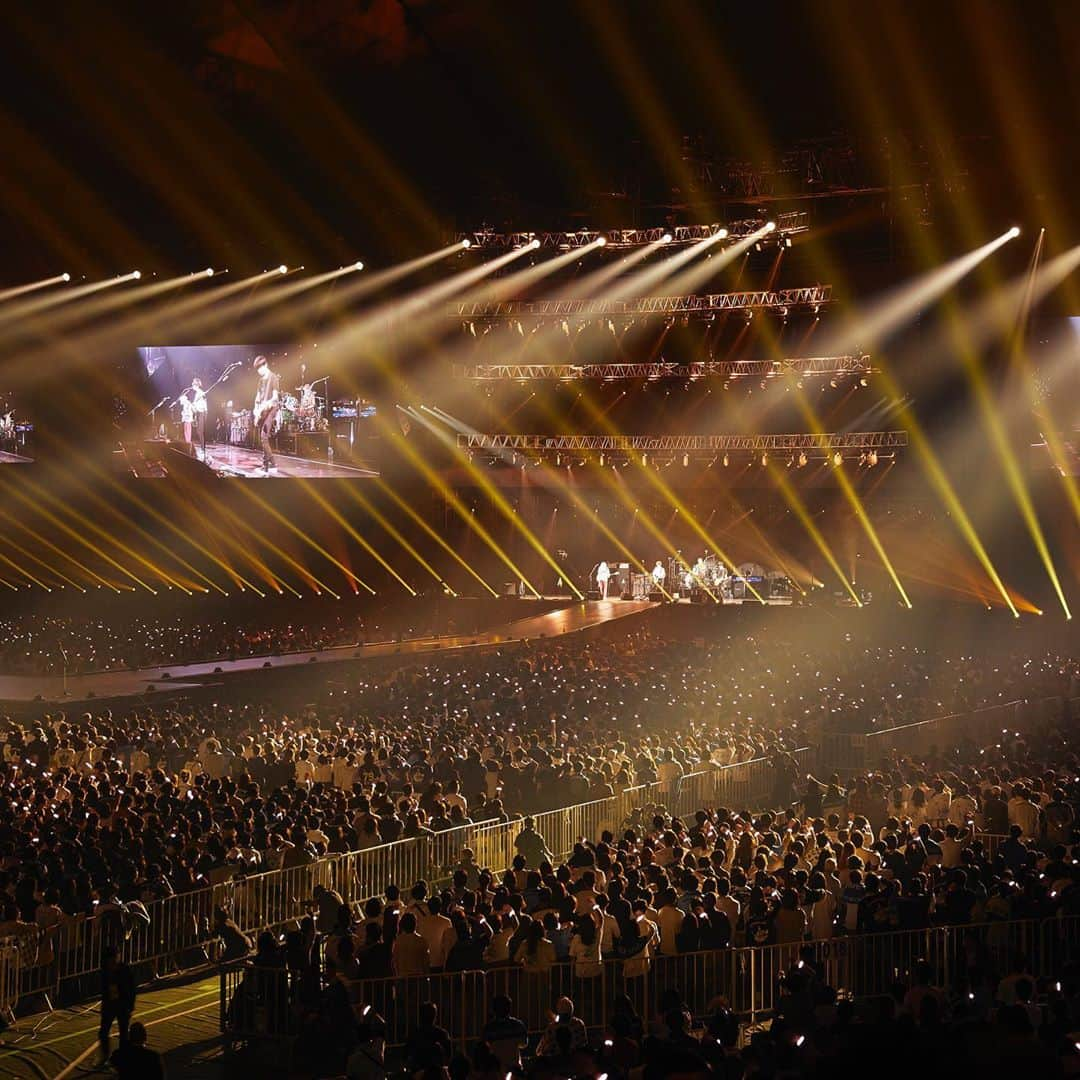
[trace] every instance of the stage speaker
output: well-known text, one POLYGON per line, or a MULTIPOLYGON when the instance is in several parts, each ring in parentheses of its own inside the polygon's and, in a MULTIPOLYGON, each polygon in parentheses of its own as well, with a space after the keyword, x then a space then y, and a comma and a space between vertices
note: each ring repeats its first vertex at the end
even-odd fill
POLYGON ((587 589, 586 598, 589 601, 596 601, 600 600, 600 593, 598 589, 594 587, 587 589))
POLYGON ((648 596, 648 600, 653 603, 660 603, 663 601, 664 597, 663 593, 655 589, 649 592, 648 596))
POLYGON ((709 602, 710 598, 708 594, 703 588, 695 586, 691 591, 691 603, 703 604, 709 602))
POLYGON ((634 599, 631 589, 628 587, 624 587, 620 594, 620 599, 626 601, 634 599))
POLYGON ((518 583, 514 581, 507 582, 504 582, 502 587, 503 589, 502 596, 515 597, 518 595, 518 583))

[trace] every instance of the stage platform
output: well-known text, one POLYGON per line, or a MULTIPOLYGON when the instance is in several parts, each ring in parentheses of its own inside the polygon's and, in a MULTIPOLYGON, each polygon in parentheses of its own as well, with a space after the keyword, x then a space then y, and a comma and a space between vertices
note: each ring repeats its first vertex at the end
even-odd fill
MULTIPOLYGON (((358 479, 378 477, 377 471, 365 468, 334 462, 275 453, 275 469, 268 474, 263 471, 262 451, 229 444, 207 443, 205 465, 218 475, 248 478, 283 477, 358 479)), ((196 447, 196 459, 203 461, 202 447, 196 447)))
POLYGON ((38 701, 53 703, 146 696, 218 684, 232 675, 258 672, 268 664, 274 669, 309 664, 313 659, 319 663, 361 662, 378 657, 452 652, 528 639, 550 638, 574 633, 655 607, 647 601, 606 601, 577 602, 545 613, 502 624, 479 633, 345 646, 317 651, 131 670, 116 670, 68 677, 66 685, 62 676, 0 675, 0 702, 23 703, 38 701))
POLYGON ((33 459, 22 455, 4 451, 0 451, 0 465, 7 464, 29 464, 33 462, 33 459))

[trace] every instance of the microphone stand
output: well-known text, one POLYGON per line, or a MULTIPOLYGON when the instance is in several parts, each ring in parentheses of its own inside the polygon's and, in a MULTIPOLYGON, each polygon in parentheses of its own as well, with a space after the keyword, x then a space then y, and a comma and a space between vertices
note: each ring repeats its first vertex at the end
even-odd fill
POLYGON ((206 450, 206 426, 208 421, 208 403, 210 393, 218 386, 228 380, 231 373, 237 368, 242 365, 238 362, 229 365, 214 383, 203 392, 203 398, 207 408, 203 415, 201 436, 202 452, 202 459, 204 464, 208 464, 206 450))

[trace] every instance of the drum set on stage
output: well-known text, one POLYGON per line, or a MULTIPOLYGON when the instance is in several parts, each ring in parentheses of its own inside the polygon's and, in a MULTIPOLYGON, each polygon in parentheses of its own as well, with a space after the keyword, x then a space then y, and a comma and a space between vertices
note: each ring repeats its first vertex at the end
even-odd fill
MULTIPOLYGON (((283 394, 281 407, 275 417, 273 435, 324 432, 329 428, 327 398, 315 390, 321 382, 325 390, 326 378, 294 388, 295 392, 283 394)), ((248 409, 232 411, 229 420, 229 442, 235 445, 251 445, 254 438, 252 410, 248 409)))

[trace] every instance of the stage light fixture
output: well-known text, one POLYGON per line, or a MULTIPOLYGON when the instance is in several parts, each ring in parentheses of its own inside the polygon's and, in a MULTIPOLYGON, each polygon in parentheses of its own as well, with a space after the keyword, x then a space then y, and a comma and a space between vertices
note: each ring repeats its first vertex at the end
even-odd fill
POLYGON ((469 249, 471 246, 471 242, 468 238, 464 238, 461 242, 461 247, 464 249, 469 249))
POLYGON ((541 242, 538 238, 534 238, 528 246, 531 249, 535 250, 540 248, 541 242))
POLYGON ((661 238, 661 243, 670 243, 673 238, 671 233, 665 233, 661 238))
POLYGON ((798 459, 798 467, 802 468, 806 466, 808 461, 807 456, 804 452, 800 452, 798 459))
POLYGON ((595 242, 597 247, 602 247, 606 245, 607 239, 603 234, 597 237, 595 242))
POLYGON ((285 264, 282 264, 277 268, 277 272, 283 275, 287 273, 288 269, 285 264))
POLYGON ((61 275, 61 280, 66 283, 71 281, 71 275, 66 272, 61 275))
POLYGON ((209 267, 203 272, 206 277, 211 277, 214 275, 214 271, 212 267, 209 267))
POLYGON ((364 269, 364 265, 361 261, 357 261, 353 267, 356 271, 361 271, 364 269))
POLYGON ((776 221, 768 221, 765 226, 765 231, 770 233, 775 230, 776 226, 776 221))
POLYGON ((767 467, 768 463, 768 457, 767 453, 762 453, 761 458, 761 464, 762 468, 767 467))
POLYGON ((689 454, 684 453, 682 462, 684 467, 689 467, 689 454))
POLYGON ((726 452, 723 457, 723 465, 726 469, 729 465, 729 457, 726 452))
POLYGON ((1021 232, 1020 228, 1017 226, 1013 226, 1008 233, 1009 238, 1015 238, 1019 236, 1021 232))
POLYGON ((843 461, 842 454, 838 451, 833 454, 833 462, 834 466, 839 467, 843 461))
POLYGON ((131 277, 137 280, 141 279, 141 271, 136 270, 132 272, 131 277))

